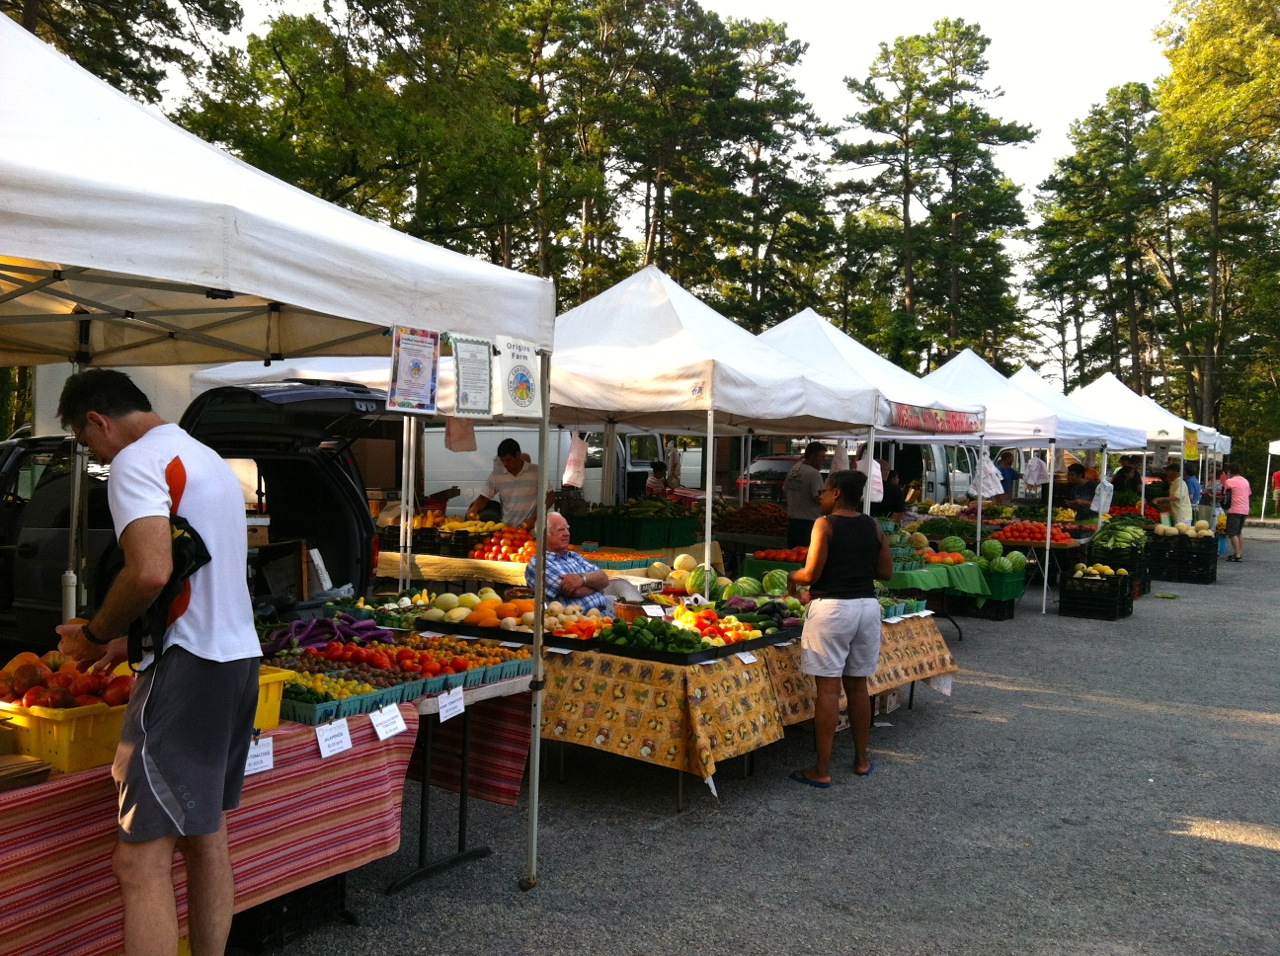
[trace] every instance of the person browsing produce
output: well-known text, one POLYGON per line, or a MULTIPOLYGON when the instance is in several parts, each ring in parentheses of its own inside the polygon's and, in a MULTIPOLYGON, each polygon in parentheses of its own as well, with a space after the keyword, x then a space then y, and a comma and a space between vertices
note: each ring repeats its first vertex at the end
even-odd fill
POLYGON ((1077 520, 1096 517, 1095 513, 1092 509, 1092 501, 1097 488, 1097 482, 1086 479, 1086 468, 1077 462, 1068 466, 1067 472, 1068 480, 1073 487, 1067 494, 1064 505, 1076 511, 1077 520))
MULTIPOLYGON (((576 552, 570 549, 570 530, 568 520, 557 511, 547 515, 546 595, 546 601, 558 601, 564 604, 577 604, 585 610, 595 608, 603 610, 608 606, 608 598, 603 592, 609 582, 608 575, 576 552)), ((534 555, 526 566, 525 579, 528 587, 535 589, 539 570, 543 563, 540 555, 534 555)))
POLYGON ((1191 504, 1186 483, 1181 477, 1179 464, 1171 462, 1165 465, 1164 472, 1168 488, 1168 494, 1153 499, 1153 504, 1158 506, 1163 503, 1168 505, 1170 518, 1174 523, 1183 522, 1188 522, 1192 520, 1191 504))
POLYGON ((189 576, 167 611, 169 623, 155 652, 141 659, 142 671, 127 706, 112 776, 117 788, 119 817, 113 867, 123 898, 125 953, 176 953, 179 939, 172 873, 174 850, 182 852, 188 875, 188 933, 193 956, 223 954, 231 922, 236 891, 227 843, 226 811, 238 806, 257 704, 259 646, 246 579, 247 537, 244 499, 238 479, 224 459, 154 413, 146 395, 123 372, 91 368, 66 379, 57 411, 63 426, 102 463, 111 465, 107 497, 124 564, 89 622, 59 625, 59 650, 85 665, 111 669, 128 655, 128 629, 171 583, 174 567, 170 514, 186 519, 202 539, 212 559, 189 576))
POLYGON ((853 772, 864 777, 875 770, 868 753, 871 713, 867 679, 877 671, 880 650, 881 612, 874 590, 875 580, 892 577, 893 567, 889 543, 877 521, 859 511, 868 477, 863 472, 846 470, 830 474, 820 493, 822 516, 815 520, 804 567, 791 572, 788 578, 791 590, 807 585, 811 596, 801 636, 802 671, 816 678, 815 729, 816 762, 812 768, 792 772, 791 780, 824 789, 831 785, 831 761, 842 686, 846 696, 855 749, 853 772))
POLYGON ((1225 498, 1226 524, 1226 534, 1233 553, 1225 557, 1227 561, 1237 563, 1242 561, 1242 532, 1245 520, 1250 512, 1250 502, 1251 488, 1249 482, 1242 474, 1238 465, 1233 462, 1226 465, 1220 475, 1222 480, 1225 498))
MULTIPOLYGON (((539 486, 539 470, 522 452, 519 443, 508 437, 499 444, 497 451, 500 466, 490 475, 480 493, 466 511, 466 519, 475 519, 495 498, 500 499, 504 524, 530 529, 534 526, 537 514, 537 494, 539 486)), ((554 495, 548 490, 548 508, 554 495)))
POLYGON ((823 487, 823 480, 819 470, 825 459, 826 449, 821 442, 811 442, 806 446, 802 459, 790 469, 784 483, 788 520, 787 547, 794 547, 805 544, 809 540, 814 521, 821 515, 819 495, 823 487))

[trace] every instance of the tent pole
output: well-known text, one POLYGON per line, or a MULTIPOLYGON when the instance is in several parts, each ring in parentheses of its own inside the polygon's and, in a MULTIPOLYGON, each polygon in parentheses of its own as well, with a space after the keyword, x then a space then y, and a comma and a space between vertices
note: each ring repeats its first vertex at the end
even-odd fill
MULTIPOLYGON (((616 477, 618 462, 616 451, 616 422, 611 419, 606 422, 604 434, 604 445, 602 487, 602 503, 608 505, 618 504, 620 500, 616 477)), ((625 499, 625 487, 620 498, 625 499)))
MULTIPOLYGON (((869 427, 866 447, 867 463, 867 481, 864 487, 864 497, 862 505, 863 514, 869 515, 871 506, 872 480, 877 463, 875 452, 875 425, 869 427)), ((885 478, 882 474, 882 484, 885 478)))
MULTIPOLYGON (((1100 471, 1099 485, 1103 481, 1108 480, 1107 458, 1107 446, 1104 444, 1101 449, 1100 454, 1102 467, 1100 471)), ((1103 514, 1099 511, 1096 516, 1097 526, 1097 530, 1101 530, 1103 523, 1103 514)))
POLYGON ((1041 567, 1042 579, 1042 615, 1047 614, 1047 608, 1049 581, 1049 569, 1051 550, 1053 511, 1054 467, 1056 439, 1050 439, 1049 446, 1050 476, 1047 499, 1045 553, 1044 561, 1041 567))
MULTIPOLYGON (((713 406, 707 411, 706 439, 704 459, 704 469, 706 476, 706 488, 704 518, 704 566, 709 569, 713 566, 711 561, 713 542, 712 534, 713 500, 715 485, 714 430, 715 420, 715 410, 713 406)), ((709 573, 704 576, 704 596, 709 596, 715 583, 715 576, 709 573)))
MULTIPOLYGON (((530 787, 526 861, 525 871, 519 882, 521 890, 529 890, 537 885, 537 853, 539 814, 541 749, 542 691, 544 685, 543 648, 543 620, 546 592, 545 574, 536 574, 533 637, 531 652, 533 667, 530 689, 532 693, 531 710, 531 738, 529 764, 530 787)), ((542 401, 542 414, 539 426, 539 461, 545 463, 549 445, 550 353, 543 351, 540 356, 540 386, 542 401)), ((535 531, 539 556, 546 555, 547 502, 548 476, 546 468, 540 468, 535 531)))
POLYGON ((410 563, 412 559, 411 550, 414 490, 412 469, 414 424, 412 415, 405 414, 402 420, 402 452, 400 485, 401 489, 399 537, 398 572, 397 576, 398 590, 402 592, 408 588, 411 575, 410 563))
MULTIPOLYGON (((1272 489, 1271 480, 1271 453, 1269 452, 1267 458, 1267 462, 1263 482, 1261 511, 1260 520, 1265 520, 1266 506, 1267 499, 1270 497, 1272 489)), ((1202 481, 1202 487, 1206 483, 1202 481)))
POLYGON ((980 553, 982 540, 984 495, 982 489, 981 471, 984 463, 988 456, 985 432, 980 436, 979 445, 979 455, 977 489, 976 521, 975 536, 975 552, 980 553))

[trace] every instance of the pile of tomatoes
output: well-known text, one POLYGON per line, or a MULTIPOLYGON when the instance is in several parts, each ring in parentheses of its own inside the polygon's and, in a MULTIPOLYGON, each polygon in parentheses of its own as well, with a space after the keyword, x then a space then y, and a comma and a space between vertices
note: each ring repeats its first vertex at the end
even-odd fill
POLYGON ((766 549, 753 552, 753 558, 760 560, 805 564, 808 550, 807 546, 798 546, 790 549, 766 549))
POLYGON ((1042 544, 1048 535, 1052 544, 1069 544, 1075 542, 1071 535, 1053 525, 1051 532, 1044 522, 1028 521, 1019 521, 1007 525, 989 536, 995 540, 1033 544, 1042 544))
POLYGON ((536 552, 536 541, 531 533, 523 528, 507 526, 501 530, 494 532, 479 545, 471 549, 468 555, 471 559, 503 561, 518 563, 527 563, 536 552))
POLYGON ((118 706, 128 701, 134 682, 133 675, 115 675, 108 671, 88 673, 81 671, 76 662, 55 651, 50 651, 41 657, 29 652, 18 654, 0 673, 0 701, 25 707, 35 706, 64 709, 105 703, 110 706, 118 706))

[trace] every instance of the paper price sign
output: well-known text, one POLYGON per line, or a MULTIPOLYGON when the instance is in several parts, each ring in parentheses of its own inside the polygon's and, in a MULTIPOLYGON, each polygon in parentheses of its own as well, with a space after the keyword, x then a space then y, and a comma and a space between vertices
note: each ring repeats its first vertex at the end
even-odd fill
POLYGON ((757 660, 756 656, 752 653, 748 651, 737 652, 736 656, 743 662, 748 664, 756 662, 757 660))
POLYGON ((457 685, 447 693, 438 696, 439 712, 439 718, 442 722, 462 714, 465 708, 463 687, 457 685))
POLYGON ((381 709, 374 712, 369 715, 376 734, 380 740, 384 740, 408 729, 399 707, 395 704, 389 704, 381 709))
POLYGON ((247 756, 244 774, 247 776, 273 769, 273 764, 274 739, 270 737, 264 737, 253 741, 247 756))
POLYGON ((327 758, 350 749, 353 745, 351 740, 347 718, 341 718, 328 724, 318 726, 314 729, 322 758, 327 758))
POLYGON ((654 604, 646 604, 641 606, 646 616, 653 618, 661 618, 665 616, 665 610, 662 606, 654 604))

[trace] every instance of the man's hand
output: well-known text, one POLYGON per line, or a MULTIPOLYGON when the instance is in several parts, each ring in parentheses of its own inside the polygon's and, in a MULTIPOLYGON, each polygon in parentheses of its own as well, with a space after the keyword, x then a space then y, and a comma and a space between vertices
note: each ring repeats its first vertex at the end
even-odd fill
POLYGON ((58 650, 66 656, 76 660, 83 670, 112 670, 118 664, 127 659, 127 638, 114 639, 108 645, 99 645, 88 640, 84 633, 83 625, 78 623, 71 623, 56 626, 56 631, 60 637, 58 650))

